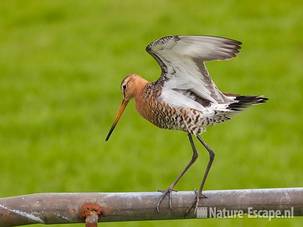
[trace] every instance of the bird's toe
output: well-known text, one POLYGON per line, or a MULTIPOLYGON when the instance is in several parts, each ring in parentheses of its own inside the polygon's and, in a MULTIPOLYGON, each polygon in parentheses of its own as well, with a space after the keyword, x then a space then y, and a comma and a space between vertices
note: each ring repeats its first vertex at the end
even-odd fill
POLYGON ((169 188, 165 190, 159 190, 157 191, 162 193, 162 194, 157 204, 157 205, 156 209, 159 214, 160 210, 160 206, 161 204, 164 200, 166 196, 168 196, 169 204, 169 208, 172 209, 172 198, 171 194, 174 190, 175 193, 177 191, 172 188, 169 188))
POLYGON ((199 205, 200 199, 204 199, 208 197, 201 193, 203 192, 195 190, 194 190, 195 196, 194 202, 193 202, 192 206, 188 208, 185 214, 186 217, 189 213, 190 213, 193 208, 194 208, 194 213, 196 213, 198 208, 199 208, 199 205))

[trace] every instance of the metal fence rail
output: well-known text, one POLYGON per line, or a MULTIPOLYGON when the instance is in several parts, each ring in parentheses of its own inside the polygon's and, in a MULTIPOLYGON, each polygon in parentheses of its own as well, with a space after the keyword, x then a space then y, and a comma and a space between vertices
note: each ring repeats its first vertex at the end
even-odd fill
POLYGON ((252 209, 262 215, 262 211, 270 210, 279 212, 283 215, 285 211, 292 211, 291 215, 298 216, 303 216, 303 188, 279 188, 275 189, 255 189, 233 190, 213 190, 203 192, 208 197, 200 201, 201 210, 195 213, 193 209, 186 217, 185 215, 186 211, 192 204, 195 197, 194 192, 188 191, 173 192, 172 197, 172 209, 170 210, 168 206, 168 198, 163 203, 158 214, 155 208, 161 193, 159 192, 140 192, 118 193, 41 193, 0 199, 0 226, 14 226, 38 223, 48 224, 71 223, 87 223, 87 226, 96 226, 96 221, 102 222, 121 221, 170 219, 199 218, 209 218, 217 216, 209 210, 224 212, 227 215, 233 215, 232 211, 236 211, 247 213, 252 209))

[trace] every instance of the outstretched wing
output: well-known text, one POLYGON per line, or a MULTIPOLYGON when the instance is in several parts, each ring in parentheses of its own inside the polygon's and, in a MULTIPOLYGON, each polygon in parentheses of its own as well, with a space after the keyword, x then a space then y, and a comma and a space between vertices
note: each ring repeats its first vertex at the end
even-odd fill
POLYGON ((162 92, 160 98, 175 105, 195 105, 200 104, 201 108, 207 104, 213 103, 217 104, 224 103, 230 99, 220 91, 212 80, 204 64, 205 61, 216 60, 223 60, 235 57, 237 53, 239 53, 241 42, 234 40, 220 37, 208 36, 166 36, 151 43, 146 47, 146 51, 152 55, 156 59, 160 66, 162 71, 162 74, 158 82, 164 82, 162 92))

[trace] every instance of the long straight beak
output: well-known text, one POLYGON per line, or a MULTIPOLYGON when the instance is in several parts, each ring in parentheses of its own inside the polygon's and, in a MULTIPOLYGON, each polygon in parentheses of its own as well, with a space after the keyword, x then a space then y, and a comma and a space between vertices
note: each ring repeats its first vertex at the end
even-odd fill
POLYGON ((110 129, 105 140, 105 141, 109 141, 108 140, 110 137, 117 124, 123 113, 128 103, 128 100, 123 99, 121 104, 120 105, 119 109, 117 113, 114 121, 111 128, 110 129))

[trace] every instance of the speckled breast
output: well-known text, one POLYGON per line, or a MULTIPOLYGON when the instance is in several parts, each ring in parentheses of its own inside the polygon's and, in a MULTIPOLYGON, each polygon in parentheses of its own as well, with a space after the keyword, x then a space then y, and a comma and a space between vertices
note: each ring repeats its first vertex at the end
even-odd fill
POLYGON ((159 96, 156 89, 152 89, 145 91, 145 93, 142 100, 136 100, 136 106, 139 113, 146 119, 155 125, 161 128, 170 129, 180 130, 188 132, 194 134, 199 134, 205 127, 211 123, 208 119, 204 118, 202 112, 198 111, 194 109, 188 108, 173 107, 166 103, 162 102, 158 100, 159 96))

